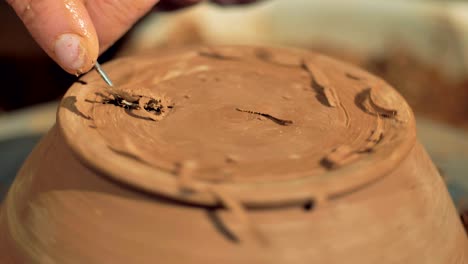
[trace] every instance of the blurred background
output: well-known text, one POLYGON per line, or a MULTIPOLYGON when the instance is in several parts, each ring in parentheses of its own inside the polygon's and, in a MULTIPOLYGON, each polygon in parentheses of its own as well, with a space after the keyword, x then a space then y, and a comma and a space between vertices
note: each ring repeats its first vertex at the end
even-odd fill
MULTIPOLYGON (((359 66, 381 77, 394 86, 406 99, 416 113, 419 138, 426 148, 446 181, 452 196, 460 212, 468 208, 468 123, 468 4, 461 1, 399 0, 266 0, 240 6, 222 6, 206 3, 172 12, 157 11, 149 14, 99 59, 101 63, 114 58, 161 49, 189 45, 212 44, 259 44, 297 47, 314 50, 359 66)), ((55 122, 55 114, 58 102, 67 89, 77 78, 66 73, 53 63, 31 38, 11 8, 3 0, 0 5, 0 92, 0 196, 5 192, 22 163, 37 142, 55 122)))

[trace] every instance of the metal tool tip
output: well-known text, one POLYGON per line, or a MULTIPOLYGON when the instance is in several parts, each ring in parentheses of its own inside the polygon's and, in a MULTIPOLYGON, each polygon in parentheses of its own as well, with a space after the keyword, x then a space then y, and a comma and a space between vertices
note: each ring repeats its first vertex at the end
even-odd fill
POLYGON ((97 71, 102 78, 109 86, 113 87, 113 83, 112 82, 106 73, 102 68, 100 64, 96 61, 95 66, 96 71, 97 71))

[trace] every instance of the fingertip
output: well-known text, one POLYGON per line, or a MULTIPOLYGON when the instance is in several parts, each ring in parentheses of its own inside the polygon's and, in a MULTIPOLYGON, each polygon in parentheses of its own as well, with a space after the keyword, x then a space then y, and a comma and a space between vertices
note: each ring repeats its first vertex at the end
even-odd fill
POLYGON ((23 0, 19 0, 15 1, 9 0, 9 2, 37 42, 51 58, 55 61, 66 71, 73 74, 83 73, 89 71, 93 66, 99 53, 99 43, 96 31, 93 23, 82 0, 43 0, 39 1, 23 0))
POLYGON ((56 38, 54 46, 54 58, 59 65, 66 71, 72 74, 76 75, 87 72, 92 68, 97 57, 97 47, 93 47, 93 45, 89 45, 89 42, 84 38, 79 35, 72 33, 66 33, 62 34, 56 38))

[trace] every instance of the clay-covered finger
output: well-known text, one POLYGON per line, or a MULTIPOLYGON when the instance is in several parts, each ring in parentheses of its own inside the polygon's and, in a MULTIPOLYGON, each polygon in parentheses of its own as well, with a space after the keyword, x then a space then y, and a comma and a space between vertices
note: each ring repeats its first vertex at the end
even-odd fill
POLYGON ((7 2, 11 5, 35 39, 48 55, 52 58, 64 69, 70 73, 77 74, 85 72, 92 68, 98 55, 98 42, 96 33, 92 22, 83 3, 79 0, 8 0, 7 2))

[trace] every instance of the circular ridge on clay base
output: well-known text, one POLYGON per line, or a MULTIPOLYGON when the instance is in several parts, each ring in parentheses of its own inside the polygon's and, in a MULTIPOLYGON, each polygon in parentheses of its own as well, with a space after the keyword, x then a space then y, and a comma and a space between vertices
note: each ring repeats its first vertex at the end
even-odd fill
POLYGON ((218 46, 195 48, 116 60, 103 66, 115 84, 115 90, 109 89, 95 72, 88 73, 66 93, 58 113, 58 122, 68 143, 80 159, 106 176, 146 191, 186 202, 204 205, 217 205, 216 193, 228 193, 247 206, 267 206, 336 198, 356 190, 385 176, 406 156, 415 143, 415 124, 412 112, 402 97, 385 82, 360 69, 312 52, 289 49, 257 47, 218 46))

